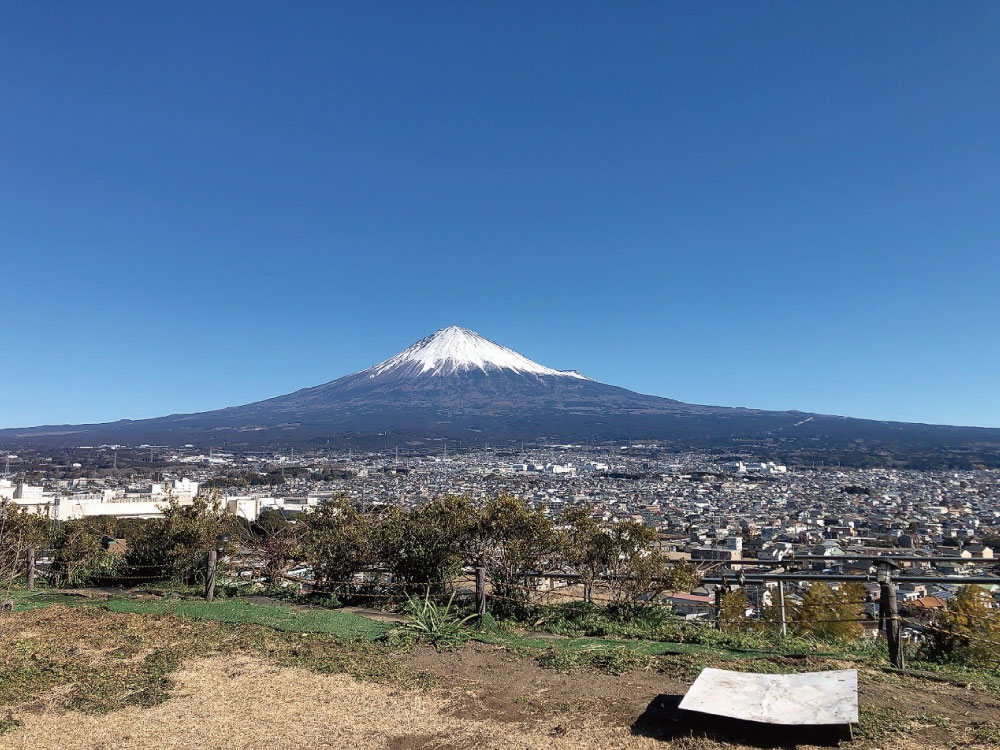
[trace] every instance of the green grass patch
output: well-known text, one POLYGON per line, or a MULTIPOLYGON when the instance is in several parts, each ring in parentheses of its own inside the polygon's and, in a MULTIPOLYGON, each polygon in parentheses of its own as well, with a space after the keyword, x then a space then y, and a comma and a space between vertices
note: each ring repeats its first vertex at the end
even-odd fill
POLYGON ((975 742, 990 745, 1000 745, 1000 724, 993 722, 979 722, 972 725, 972 735, 975 742))
POLYGON ((609 674, 620 675, 630 671, 649 667, 653 660, 648 654, 625 646, 618 646, 609 648, 551 649, 540 654, 537 660, 540 666, 564 672, 571 672, 583 669, 592 669, 609 674))
POLYGON ((252 604, 238 600, 223 600, 212 602, 174 599, 154 600, 134 600, 113 598, 107 601, 106 608, 113 612, 153 615, 178 615, 194 619, 239 624, 254 624, 282 631, 330 634, 345 640, 374 640, 384 636, 391 626, 357 615, 339 610, 317 610, 299 611, 280 604, 266 605, 252 604))
POLYGON ((732 670, 768 673, 786 673, 841 668, 840 655, 817 654, 802 656, 784 655, 762 650, 730 650, 703 643, 677 643, 628 639, 583 637, 579 638, 561 638, 524 635, 505 630, 500 632, 478 631, 471 633, 473 640, 505 647, 526 658, 533 658, 543 667, 565 672, 572 672, 590 669, 611 674, 621 674, 632 670, 649 668, 693 681, 705 667, 719 667, 732 670))
POLYGON ((694 623, 676 616, 665 607, 617 608, 581 602, 532 608, 528 616, 508 623, 563 636, 613 638, 625 641, 643 641, 667 643, 672 645, 699 644, 721 652, 746 654, 763 653, 786 655, 803 654, 832 657, 869 658, 879 646, 868 642, 845 642, 824 640, 808 634, 783 638, 776 628, 755 627, 740 629, 718 630, 705 623, 694 623))
POLYGON ((91 605, 98 602, 90 597, 65 594, 42 590, 18 590, 10 592, 13 605, 13 611, 18 612, 41 608, 57 604, 67 606, 74 606, 91 605))
POLYGON ((862 738, 872 741, 882 741, 894 735, 905 733, 911 726, 912 720, 900 711, 896 709, 884 707, 862 706, 859 711, 858 735, 862 738))
POLYGON ((951 663, 944 664, 922 660, 911 660, 907 662, 907 667, 912 676, 921 676, 919 672, 925 672, 942 681, 971 686, 976 689, 996 695, 1000 695, 1000 672, 994 669, 951 663))

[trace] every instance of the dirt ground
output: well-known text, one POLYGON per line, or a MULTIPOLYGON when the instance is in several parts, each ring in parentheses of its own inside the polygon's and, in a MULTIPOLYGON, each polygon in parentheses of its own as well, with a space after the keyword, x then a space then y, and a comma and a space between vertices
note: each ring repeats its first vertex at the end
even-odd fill
MULTIPOLYGON (((688 688, 684 680, 653 671, 636 671, 619 677, 589 672, 565 674, 539 667, 536 662, 495 646, 471 643, 456 651, 440 653, 424 647, 399 657, 408 666, 437 676, 436 687, 401 687, 357 680, 345 674, 325 674, 296 667, 278 666, 256 657, 219 655, 193 658, 172 674, 168 700, 152 707, 131 707, 101 715, 67 710, 54 693, 18 710, 23 727, 0 738, 0 747, 43 749, 148 747, 163 748, 336 748, 394 750, 436 749, 559 750, 566 748, 698 750, 747 747, 677 732, 671 724, 669 703, 688 688)), ((940 682, 896 684, 861 677, 861 704, 897 710, 909 715, 949 716, 947 727, 930 721, 881 742, 859 741, 856 747, 884 747, 899 750, 988 747, 968 731, 975 723, 1000 719, 1000 698, 940 682)), ((776 737, 750 738, 750 746, 775 746, 776 737)))
POLYGON ((331 748, 411 750, 415 748, 491 748, 517 750, 593 747, 612 748, 661 747, 655 740, 631 737, 627 728, 603 726, 601 721, 580 716, 557 727, 534 721, 513 723, 480 712, 474 717, 444 690, 401 690, 380 684, 359 682, 345 675, 325 675, 297 668, 277 667, 249 658, 212 657, 194 660, 175 674, 171 699, 151 708, 132 707, 105 715, 91 715, 52 709, 42 700, 23 716, 24 727, 0 739, 4 747, 43 749, 147 747, 166 748, 331 748))
MULTIPOLYGON (((599 718, 601 726, 631 734, 633 743, 625 747, 646 747, 642 738, 658 739, 657 747, 724 747, 725 743, 690 744, 689 735, 703 729, 711 734, 712 727, 675 726, 670 708, 685 694, 690 681, 648 669, 617 676, 591 672, 567 674, 540 668, 533 662, 504 650, 473 643, 459 651, 440 653, 424 648, 404 657, 409 665, 439 676, 445 685, 452 685, 452 714, 463 717, 489 716, 495 721, 534 725, 542 729, 566 728, 582 716, 599 718)), ((977 724, 1000 721, 1000 697, 943 682, 911 679, 897 684, 863 672, 859 676, 859 704, 863 707, 887 710, 911 717, 932 717, 926 722, 917 721, 903 736, 894 736, 886 748, 932 748, 990 746, 971 739, 969 729, 977 724), (933 717, 947 717, 947 726, 941 726, 933 717)), ((795 738, 793 733, 780 738, 777 731, 768 736, 743 738, 752 745, 775 746, 775 739, 795 738)), ((878 747, 879 744, 861 740, 856 746, 878 747)), ((812 739, 822 742, 830 736, 824 732, 812 739)), ((849 668, 856 665, 846 663, 837 667, 849 668)))

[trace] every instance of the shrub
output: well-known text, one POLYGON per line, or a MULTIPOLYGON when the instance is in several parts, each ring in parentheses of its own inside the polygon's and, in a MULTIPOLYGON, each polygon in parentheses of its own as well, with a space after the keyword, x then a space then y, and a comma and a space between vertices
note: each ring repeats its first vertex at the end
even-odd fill
POLYGON ((463 565, 476 519, 476 514, 467 497, 448 496, 432 500, 408 512, 393 508, 378 523, 377 534, 380 556, 396 578, 410 591, 418 591, 428 587, 434 593, 444 592, 463 565))
POLYGON ((23 554, 28 547, 42 545, 46 538, 48 529, 45 519, 30 513, 11 501, 0 501, 0 583, 4 589, 8 588, 13 579, 20 577, 23 573, 23 554))
POLYGON ((341 589, 351 582, 356 573, 375 563, 377 554, 373 537, 373 527, 371 519, 351 506, 343 496, 326 501, 316 511, 304 516, 305 532, 302 546, 306 560, 311 564, 317 587, 330 590, 341 589))
POLYGON ((728 631, 745 631, 751 628, 752 624, 747 615, 749 604, 745 591, 740 588, 723 593, 719 615, 719 623, 722 629, 728 631))
POLYGON ((604 530, 602 525, 593 517, 590 506, 571 506, 563 512, 561 521, 564 527, 558 534, 559 549, 564 561, 580 575, 583 589, 583 598, 585 602, 591 602, 594 582, 612 563, 611 538, 604 530))
POLYGON ((304 546, 303 541, 309 530, 308 522, 289 521, 278 511, 269 509, 262 512, 255 521, 247 524, 241 536, 242 545, 248 549, 262 562, 264 576, 267 582, 273 585, 281 583, 289 569, 304 557, 304 546))
POLYGON ((997 644, 1000 640, 1000 613, 990 607, 990 595, 979 586, 967 585, 960 588, 957 594, 938 617, 934 626, 927 631, 928 638, 923 649, 925 657, 938 661, 953 661, 972 665, 996 663, 997 644))
MULTIPOLYGON (((206 495, 199 495, 189 504, 182 505, 173 498, 168 499, 162 518, 145 520, 100 518, 104 532, 125 538, 127 543, 125 557, 129 575, 151 579, 170 577, 191 584, 203 582, 207 563, 208 550, 216 548, 220 534, 236 536, 238 531, 238 519, 223 508, 220 496, 214 492, 206 495)), ((223 554, 230 554, 236 551, 236 543, 231 542, 223 554)))
POLYGON ((558 547, 556 534, 552 522, 543 512, 531 509, 526 502, 507 494, 502 494, 488 502, 476 519, 469 543, 474 561, 484 565, 496 596, 519 602, 528 602, 530 591, 528 585, 529 574, 549 568, 555 558, 558 547))
POLYGON ((801 604, 790 608, 789 618, 793 631, 798 634, 810 634, 818 638, 829 641, 854 641, 864 634, 861 622, 865 614, 863 602, 866 597, 864 589, 857 583, 847 584, 835 590, 825 583, 813 582, 804 595, 801 604))
POLYGON ((83 521, 65 521, 58 526, 53 542, 53 563, 51 569, 57 585, 77 585, 87 582, 87 571, 102 551, 100 536, 87 527, 83 521))

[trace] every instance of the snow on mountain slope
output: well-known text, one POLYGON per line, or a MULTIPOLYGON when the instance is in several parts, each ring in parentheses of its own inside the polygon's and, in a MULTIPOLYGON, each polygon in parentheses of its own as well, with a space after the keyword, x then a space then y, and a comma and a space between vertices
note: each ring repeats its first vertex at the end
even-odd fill
POLYGON ((876 448, 883 457, 934 466, 1000 465, 1000 430, 870 421, 792 411, 781 412, 691 404, 643 394, 542 365, 466 329, 451 326, 437 332, 372 368, 270 399, 196 414, 175 414, 159 418, 90 425, 60 425, 0 430, 0 444, 79 445, 83 443, 269 445, 346 445, 384 450, 387 445, 431 446, 444 439, 471 445, 480 440, 498 441, 537 440, 565 442, 640 440, 668 441, 677 449, 712 449, 732 445, 743 451, 755 443, 771 454, 779 442, 782 450, 827 459, 832 455, 867 464, 876 448))
POLYGON ((451 326, 439 330, 414 344, 402 352, 362 372, 373 379, 386 374, 440 376, 476 370, 486 373, 505 370, 520 374, 563 377, 584 380, 590 379, 574 371, 560 371, 545 366, 531 360, 517 352, 487 339, 474 331, 456 326, 451 326))

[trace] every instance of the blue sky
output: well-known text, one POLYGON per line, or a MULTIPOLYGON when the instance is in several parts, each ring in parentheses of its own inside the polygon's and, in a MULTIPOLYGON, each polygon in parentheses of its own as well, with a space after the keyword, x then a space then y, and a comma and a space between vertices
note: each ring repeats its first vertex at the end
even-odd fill
POLYGON ((0 5, 0 313, 4 365, 0 371, 0 426, 137 418, 237 404, 316 384, 368 366, 445 324, 464 325, 553 367, 574 368, 605 382, 689 401, 920 421, 1000 426, 1000 5, 994 2, 766 3, 568 2, 6 3, 0 5))

